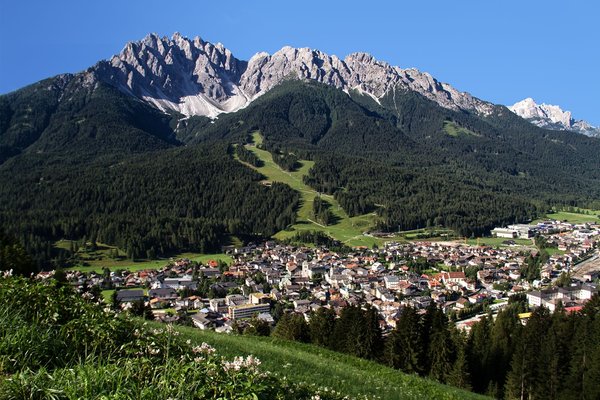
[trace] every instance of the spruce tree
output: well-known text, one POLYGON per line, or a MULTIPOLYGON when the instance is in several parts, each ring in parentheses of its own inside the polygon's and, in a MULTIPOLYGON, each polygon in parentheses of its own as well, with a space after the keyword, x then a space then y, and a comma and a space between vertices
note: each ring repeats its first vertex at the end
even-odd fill
POLYGON ((278 322, 273 332, 273 336, 283 339, 304 342, 308 342, 309 338, 308 326, 303 316, 299 314, 291 313, 285 313, 278 322))
POLYGON ((468 361, 465 352, 464 343, 458 345, 456 358, 450 371, 447 376, 446 383, 453 386, 467 390, 471 390, 470 377, 468 365, 468 361))
POLYGON ((429 354, 428 358, 430 361, 430 367, 429 376, 433 379, 445 384, 449 372, 453 367, 451 359, 453 350, 452 348, 452 344, 447 331, 443 330, 436 330, 431 337, 431 343, 429 349, 429 354))
POLYGON ((321 307, 315 312, 311 314, 309 322, 309 329, 311 341, 314 344, 324 347, 331 347, 331 339, 335 325, 335 314, 333 310, 323 307, 321 307))
POLYGON ((422 350, 420 336, 420 318, 415 309, 411 307, 405 307, 402 310, 395 327, 386 341, 385 356, 386 363, 390 366, 401 370, 407 373, 421 373, 422 369, 420 363, 422 350))

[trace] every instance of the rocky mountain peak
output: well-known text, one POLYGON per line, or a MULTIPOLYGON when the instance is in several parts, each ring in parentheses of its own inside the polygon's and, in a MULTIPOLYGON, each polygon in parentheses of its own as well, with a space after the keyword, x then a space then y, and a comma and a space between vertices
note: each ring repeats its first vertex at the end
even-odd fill
POLYGON ((594 127, 585 121, 573 119, 571 111, 563 111, 560 106, 542 103, 538 104, 530 97, 516 103, 508 108, 516 114, 538 126, 543 128, 557 130, 570 130, 590 136, 600 136, 600 128, 594 127))
POLYGON ((410 90, 415 91, 449 109, 468 111, 488 115, 495 105, 480 100, 449 85, 438 81, 429 74, 413 69, 402 69, 378 60, 370 54, 361 52, 353 53, 343 59, 309 48, 296 48, 287 46, 272 54, 261 52, 256 54, 248 61, 238 60, 226 47, 219 43, 214 45, 199 38, 189 39, 179 33, 174 33, 170 38, 151 33, 140 41, 128 43, 121 52, 108 60, 99 63, 92 69, 96 77, 164 111, 176 111, 186 115, 200 115, 215 117, 221 113, 239 110, 289 77, 320 82, 348 92, 355 90, 370 96, 376 101, 394 90, 410 90))

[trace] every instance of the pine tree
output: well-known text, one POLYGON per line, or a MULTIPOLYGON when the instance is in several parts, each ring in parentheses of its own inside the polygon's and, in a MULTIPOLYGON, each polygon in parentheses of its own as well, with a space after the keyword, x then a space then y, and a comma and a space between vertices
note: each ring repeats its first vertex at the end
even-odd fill
POLYGON ((273 332, 273 336, 283 339, 304 342, 308 342, 309 338, 308 326, 303 316, 299 314, 291 313, 285 313, 278 322, 273 332))
POLYGON ((539 392, 546 379, 543 375, 541 364, 544 361, 541 356, 542 344, 551 326, 549 310, 544 307, 540 307, 534 310, 518 341, 511 365, 511 370, 508 375, 505 390, 507 398, 542 398, 543 394, 539 392))
POLYGON ((316 312, 312 313, 309 322, 309 327, 311 342, 314 344, 324 347, 331 347, 331 339, 335 325, 335 314, 333 310, 327 308, 321 307, 316 312))
POLYGON ((381 329, 379 323, 379 316, 377 311, 372 307, 368 306, 366 310, 363 313, 363 331, 361 337, 361 342, 359 346, 360 351, 355 352, 356 355, 367 359, 379 359, 383 348, 383 342, 381 329))
POLYGON ((396 326, 387 339, 385 349, 385 360, 388 365, 408 373, 421 373, 422 371, 420 362, 422 350, 420 336, 420 318, 415 309, 411 307, 404 307, 397 321, 396 326))
POLYGON ((451 342, 448 336, 448 332, 444 330, 436 330, 431 337, 431 343, 429 349, 429 354, 428 358, 430 361, 430 367, 429 376, 434 379, 445 384, 448 373, 452 367, 451 357, 453 351, 451 342))
POLYGON ((460 388, 468 390, 471 390, 470 377, 467 358, 465 352, 464 343, 459 345, 458 344, 457 354, 456 358, 448 375, 446 380, 447 384, 460 388))
POLYGON ((499 398, 503 397, 504 384, 506 383, 506 376, 510 368, 511 360, 515 346, 515 341, 519 334, 522 326, 518 317, 519 304, 513 304, 499 313, 496 318, 491 329, 490 338, 490 360, 491 370, 490 379, 497 391, 493 393, 488 392, 489 395, 499 398))
POLYGON ((483 393, 487 390, 490 379, 490 366, 489 362, 491 321, 489 317, 485 316, 473 326, 469 334, 467 355, 471 378, 472 386, 476 392, 483 393))

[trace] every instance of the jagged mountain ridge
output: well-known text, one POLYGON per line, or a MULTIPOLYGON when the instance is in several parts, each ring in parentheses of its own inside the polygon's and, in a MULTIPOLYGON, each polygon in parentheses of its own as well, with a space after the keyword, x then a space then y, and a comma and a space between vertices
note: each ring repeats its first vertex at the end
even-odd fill
POLYGON ((600 137, 600 128, 591 125, 585 121, 581 120, 575 120, 572 116, 572 112, 562 110, 559 106, 542 103, 538 104, 531 98, 527 98, 507 108, 521 117, 542 128, 556 130, 569 130, 589 136, 600 137))
POLYGON ((249 61, 239 60, 221 44, 212 45, 198 37, 191 40, 176 33, 170 38, 150 34, 140 41, 128 43, 120 53, 105 61, 100 62, 86 72, 96 79, 110 84, 164 111, 176 111, 187 116, 196 115, 214 117, 225 112, 233 112, 245 107, 255 99, 286 79, 293 78, 318 81, 348 92, 354 90, 368 95, 376 100, 395 90, 412 90, 448 109, 468 111, 484 116, 492 112, 494 105, 474 97, 415 69, 402 69, 377 60, 367 53, 352 53, 344 59, 307 48, 285 47, 271 55, 263 52, 255 54, 249 61))

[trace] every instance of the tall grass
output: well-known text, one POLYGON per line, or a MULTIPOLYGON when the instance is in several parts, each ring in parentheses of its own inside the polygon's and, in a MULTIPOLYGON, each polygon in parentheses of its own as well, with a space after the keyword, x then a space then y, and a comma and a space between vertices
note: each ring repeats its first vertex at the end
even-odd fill
POLYGON ((223 355, 228 356, 252 354, 260 358, 266 368, 291 381, 300 383, 309 382, 319 386, 330 387, 350 396, 393 400, 400 399, 482 399, 486 397, 474 393, 443 385, 431 380, 422 378, 415 375, 409 375, 374 362, 331 351, 317 346, 265 337, 227 335, 185 327, 177 327, 182 337, 195 343, 204 342, 211 344, 223 355))

